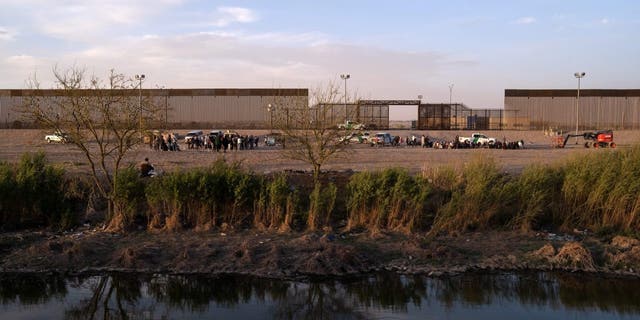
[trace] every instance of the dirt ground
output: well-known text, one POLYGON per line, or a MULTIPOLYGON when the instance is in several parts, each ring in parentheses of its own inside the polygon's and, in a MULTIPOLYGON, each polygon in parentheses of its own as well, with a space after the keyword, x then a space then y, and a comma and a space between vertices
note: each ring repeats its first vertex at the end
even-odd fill
MULTIPOLYGON (((414 173, 445 165, 454 167, 461 166, 479 155, 491 157, 508 172, 518 172, 531 163, 548 164, 582 154, 601 151, 593 149, 585 149, 581 137, 577 146, 573 138, 564 149, 551 147, 551 139, 541 131, 487 131, 486 134, 497 139, 510 141, 523 140, 526 148, 517 150, 473 149, 435 149, 403 146, 397 147, 371 147, 367 145, 354 144, 350 151, 333 160, 322 169, 327 170, 352 170, 357 171, 381 169, 391 167, 403 167, 414 173)), ((148 157, 153 164, 162 171, 170 171, 182 168, 206 166, 215 161, 222 158, 229 162, 240 162, 249 169, 259 173, 279 172, 285 170, 312 170, 309 165, 285 158, 280 147, 266 147, 262 142, 257 150, 243 150, 235 152, 219 153, 208 151, 187 150, 184 143, 180 142, 181 152, 156 152, 145 146, 141 146, 131 152, 126 159, 127 163, 135 164, 148 157)), ((47 144, 43 137, 49 132, 38 130, 16 130, 6 129, 0 131, 0 161, 17 162, 25 152, 44 151, 50 162, 61 164, 71 172, 82 172, 87 170, 87 163, 78 149, 68 144, 47 144)), ((471 131, 420 131, 398 130, 389 132, 393 135, 407 136, 424 134, 433 139, 451 141, 456 135, 463 136, 471 135, 471 131)), ((619 148, 627 148, 637 143, 640 137, 640 131, 616 131, 614 136, 619 148)), ((239 132, 243 134, 264 136, 269 130, 252 130, 239 132)), ((182 136, 189 130, 177 130, 182 136)))
MULTIPOLYGON (((176 273, 236 273, 278 278, 288 278, 312 275, 344 275, 380 270, 437 275, 457 273, 472 270, 501 269, 576 270, 640 276, 640 241, 628 238, 600 239, 584 234, 557 235, 545 232, 530 234, 502 231, 433 237, 422 234, 409 235, 386 233, 370 234, 342 233, 338 231, 291 233, 250 230, 216 230, 205 232, 154 233, 141 231, 125 234, 108 233, 95 226, 84 226, 77 230, 63 233, 40 231, 0 233, 0 272, 51 271, 76 273, 83 272, 124 271, 176 273)), ((500 139, 525 141, 525 150, 466 149, 462 150, 426 149, 406 146, 377 148, 356 144, 349 153, 327 165, 325 170, 373 170, 390 167, 403 167, 415 173, 444 165, 460 166, 478 155, 491 157, 507 171, 516 173, 531 163, 547 164, 583 154, 604 151, 584 148, 581 144, 569 143, 565 149, 552 148, 549 137, 538 131, 493 131, 486 134, 500 139)), ((262 145, 256 150, 219 153, 207 151, 155 152, 144 146, 132 151, 126 161, 133 164, 147 157, 160 169, 166 171, 207 165, 221 157, 229 161, 239 161, 256 172, 276 172, 286 170, 311 170, 307 165, 284 158, 279 148, 269 148, 262 145)), ((17 162, 25 152, 44 151, 51 162, 61 164, 71 172, 86 172, 88 167, 80 152, 70 145, 45 143, 42 130, 0 130, 0 161, 17 162)), ((457 135, 467 135, 472 132, 439 131, 390 131, 394 135, 425 134, 435 139, 450 140, 457 135)), ((617 131, 615 138, 619 149, 630 148, 640 136, 639 131, 617 131)), ((248 131, 240 133, 264 135, 267 131, 248 131)))

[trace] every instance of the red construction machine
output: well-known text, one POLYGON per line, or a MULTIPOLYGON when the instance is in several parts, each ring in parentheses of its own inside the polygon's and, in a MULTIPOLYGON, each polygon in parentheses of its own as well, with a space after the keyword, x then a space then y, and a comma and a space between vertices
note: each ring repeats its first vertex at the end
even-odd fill
POLYGON ((594 147, 594 148, 607 147, 615 148, 616 144, 613 140, 613 130, 600 130, 602 131, 590 132, 585 132, 581 134, 567 134, 563 141, 561 136, 556 138, 553 142, 554 142, 555 147, 562 148, 566 145, 569 139, 573 137, 581 137, 585 140, 584 145, 585 148, 594 147))

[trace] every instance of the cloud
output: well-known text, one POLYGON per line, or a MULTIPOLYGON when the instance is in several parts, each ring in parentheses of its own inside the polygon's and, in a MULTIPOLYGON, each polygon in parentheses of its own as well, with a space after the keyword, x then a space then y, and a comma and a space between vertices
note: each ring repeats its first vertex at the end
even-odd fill
POLYGON ((257 14, 251 10, 246 8, 236 7, 219 7, 217 10, 216 17, 214 20, 213 25, 219 27, 225 27, 233 23, 250 23, 256 21, 258 18, 257 14))
MULTIPOLYGON (((161 85, 172 88, 209 87, 313 87, 339 78, 340 73, 348 72, 353 75, 353 90, 359 87, 366 88, 365 95, 382 98, 386 94, 393 98, 404 97, 399 91, 406 91, 415 96, 416 85, 425 85, 422 80, 438 77, 447 70, 460 64, 446 55, 434 52, 420 51, 409 52, 364 45, 349 45, 327 41, 317 41, 322 36, 271 33, 243 35, 202 33, 167 36, 143 36, 113 39, 81 50, 55 54, 47 53, 47 62, 39 61, 35 58, 14 58, 13 65, 21 61, 22 78, 26 78, 36 68, 42 71, 39 75, 44 87, 53 85, 48 70, 56 64, 62 68, 77 65, 103 77, 110 68, 126 74, 146 73, 150 86, 161 85), (278 43, 268 39, 282 39, 278 43)), ((465 60, 465 68, 469 65, 465 60)))
POLYGON ((532 17, 522 17, 514 21, 515 24, 532 24, 536 22, 537 20, 536 18, 532 17))
POLYGON ((14 32, 13 32, 8 29, 4 27, 0 26, 0 40, 11 40, 13 39, 15 35, 14 32))
POLYGON ((608 18, 602 18, 599 22, 602 24, 607 25, 605 24, 609 24, 609 22, 610 22, 608 18))
POLYGON ((151 17, 183 2, 182 0, 143 0, 135 1, 117 0, 113 1, 91 0, 70 0, 62 2, 34 0, 25 0, 19 5, 26 8, 25 17, 38 32, 61 39, 76 41, 85 41, 99 39, 106 34, 118 34, 124 28, 141 25, 151 17))

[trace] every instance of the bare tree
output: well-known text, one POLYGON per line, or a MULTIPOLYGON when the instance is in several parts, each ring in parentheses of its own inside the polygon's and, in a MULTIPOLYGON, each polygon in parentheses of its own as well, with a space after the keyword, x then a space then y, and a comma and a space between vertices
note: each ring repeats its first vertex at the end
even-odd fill
POLYGON ((314 230, 320 226, 328 224, 334 207, 337 190, 334 185, 322 186, 320 179, 322 167, 330 160, 344 155, 350 150, 348 146, 351 135, 355 130, 351 128, 339 128, 336 122, 354 118, 351 113, 355 113, 355 108, 347 108, 345 104, 339 103, 341 95, 338 85, 331 83, 326 86, 311 90, 310 97, 279 97, 278 101, 271 104, 269 109, 272 127, 282 133, 283 154, 287 158, 304 162, 312 166, 314 186, 310 196, 311 205, 307 216, 307 228, 314 230))
POLYGON ((142 143, 140 137, 145 129, 144 125, 159 119, 160 109, 148 99, 139 100, 138 82, 112 70, 105 83, 95 76, 87 76, 84 69, 73 67, 63 71, 54 68, 55 85, 53 90, 41 89, 35 75, 28 85, 32 88, 24 98, 24 104, 20 107, 23 117, 42 127, 68 135, 68 142, 80 149, 89 164, 92 178, 99 194, 107 200, 109 227, 113 229, 120 229, 127 223, 126 218, 115 205, 115 197, 119 170, 122 166, 124 157, 136 145, 142 143))
POLYGON ((329 83, 328 85, 311 90, 309 97, 278 97, 269 107, 271 126, 282 134, 285 157, 306 163, 312 166, 314 183, 318 184, 322 166, 332 159, 341 156, 348 150, 349 136, 354 133, 354 129, 339 129, 336 123, 345 117, 349 119, 353 108, 342 109, 340 87, 333 83, 329 83), (336 111, 336 106, 341 107, 336 111))

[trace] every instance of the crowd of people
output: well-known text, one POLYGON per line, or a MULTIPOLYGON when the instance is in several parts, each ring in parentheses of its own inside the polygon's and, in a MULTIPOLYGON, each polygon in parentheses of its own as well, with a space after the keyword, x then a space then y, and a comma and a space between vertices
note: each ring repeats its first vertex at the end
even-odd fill
POLYGON ((196 136, 186 141, 188 149, 203 150, 209 150, 219 152, 225 152, 228 150, 250 150, 258 148, 259 136, 249 135, 242 135, 235 133, 220 133, 218 134, 213 134, 198 136, 196 136))
POLYGON ((176 135, 172 133, 168 134, 154 134, 150 141, 150 148, 156 151, 180 151, 178 143, 178 139, 176 135))
MULTIPOLYGON (((206 150, 220 152, 239 150, 250 150, 257 149, 260 141, 260 136, 256 135, 243 135, 233 132, 220 132, 206 135, 200 135, 189 137, 184 141, 187 150, 206 150)), ((148 144, 151 149, 157 151, 180 151, 179 139, 176 133, 154 133, 149 139, 148 144)))
POLYGON ((524 140, 508 141, 504 137, 502 141, 497 140, 493 142, 485 143, 481 143, 469 141, 460 142, 457 136, 454 140, 439 139, 431 138, 425 135, 418 136, 414 135, 410 136, 402 137, 395 136, 392 145, 397 146, 404 144, 411 147, 417 147, 441 149, 460 149, 479 148, 502 149, 524 149, 524 140))
MULTIPOLYGON (((460 142, 458 138, 451 140, 433 138, 423 134, 424 135, 398 136, 393 136, 390 144, 393 146, 403 146, 442 149, 457 149, 480 148, 503 149, 520 149, 524 148, 524 140, 507 141, 506 138, 488 143, 480 143, 469 141, 460 142)), ((185 141, 187 150, 206 150, 220 152, 243 150, 252 150, 258 148, 261 137, 257 135, 242 135, 235 132, 228 131, 223 133, 219 132, 196 136, 191 137, 185 141)), ((178 136, 174 133, 166 133, 162 134, 154 134, 149 144, 151 149, 158 151, 180 151, 180 147, 178 143, 178 136)), ((265 146, 273 146, 267 143, 265 138, 265 146)))

